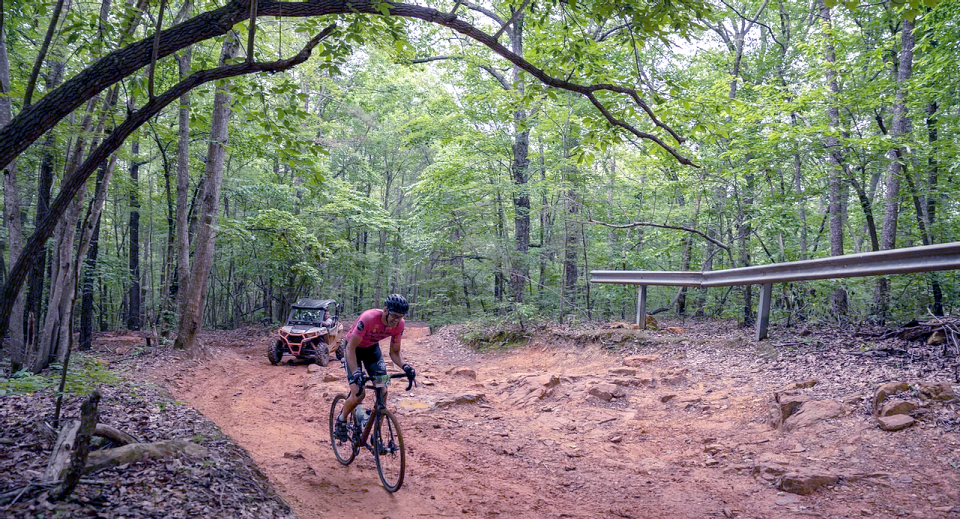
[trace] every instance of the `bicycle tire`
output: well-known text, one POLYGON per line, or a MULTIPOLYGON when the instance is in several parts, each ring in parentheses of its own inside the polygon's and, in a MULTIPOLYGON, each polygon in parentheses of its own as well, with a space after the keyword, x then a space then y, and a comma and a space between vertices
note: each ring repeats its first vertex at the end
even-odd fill
POLYGON ((399 423, 392 413, 384 409, 377 413, 371 436, 370 442, 375 458, 378 473, 385 489, 392 493, 398 491, 403 482, 405 469, 405 451, 399 423))
POLYGON ((347 396, 343 394, 340 394, 335 397, 331 406, 329 421, 329 429, 331 445, 337 460, 344 465, 349 465, 355 458, 359 451, 359 446, 354 440, 354 424, 352 424, 353 419, 348 419, 348 440, 343 440, 337 439, 334 433, 337 418, 341 411, 346 400, 347 396))

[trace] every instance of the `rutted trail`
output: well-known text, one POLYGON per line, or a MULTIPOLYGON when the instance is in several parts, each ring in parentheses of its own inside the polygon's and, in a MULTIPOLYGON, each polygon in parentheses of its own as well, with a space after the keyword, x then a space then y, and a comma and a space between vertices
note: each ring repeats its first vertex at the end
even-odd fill
MULTIPOLYGON (((751 460, 763 453, 795 452, 800 444, 809 458, 827 457, 841 446, 890 438, 860 424, 844 435, 808 432, 785 436, 764 423, 769 388, 751 379, 747 366, 731 364, 713 371, 693 370, 680 358, 652 355, 642 367, 625 367, 621 355, 612 355, 593 345, 541 344, 501 353, 477 355, 440 336, 428 337, 425 329, 409 328, 404 339, 404 357, 417 368, 419 386, 407 394, 399 381, 392 386, 389 403, 401 422, 407 451, 407 473, 402 490, 390 495, 380 485, 372 455, 364 449, 349 468, 338 464, 329 446, 328 415, 332 396, 347 389, 341 367, 335 362, 310 374, 306 365, 271 366, 264 355, 270 336, 242 344, 212 337, 205 341, 213 357, 200 364, 171 365, 154 376, 177 397, 202 411, 249 452, 301 519, 324 517, 512 517, 792 517, 861 515, 864 510, 881 515, 910 501, 863 482, 856 494, 826 489, 814 496, 787 496, 753 473, 751 460)), ((938 517, 931 503, 923 502, 911 508, 922 516, 938 517)), ((942 485, 956 485, 956 473, 940 475, 942 485)), ((881 461, 864 460, 875 471, 881 461)))

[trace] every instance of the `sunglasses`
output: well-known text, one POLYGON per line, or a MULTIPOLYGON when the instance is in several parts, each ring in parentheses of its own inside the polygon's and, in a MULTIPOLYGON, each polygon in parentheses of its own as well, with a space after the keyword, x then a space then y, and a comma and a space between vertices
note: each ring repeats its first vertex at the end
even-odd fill
POLYGON ((398 320, 404 316, 404 314, 390 311, 388 311, 387 316, 387 320, 398 320))

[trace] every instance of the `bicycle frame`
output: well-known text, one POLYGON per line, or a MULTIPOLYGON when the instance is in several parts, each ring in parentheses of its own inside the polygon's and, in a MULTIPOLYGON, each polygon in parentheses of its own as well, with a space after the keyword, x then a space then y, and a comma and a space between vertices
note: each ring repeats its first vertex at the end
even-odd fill
MULTIPOLYGON (((378 473, 385 489, 389 492, 396 492, 403 483, 405 458, 402 435, 399 422, 392 412, 386 406, 386 388, 390 378, 406 377, 405 372, 372 379, 364 374, 359 382, 360 387, 374 390, 375 402, 367 423, 361 425, 356 409, 348 419, 349 425, 347 439, 337 435, 337 417, 342 415, 342 407, 349 396, 345 394, 336 395, 331 405, 329 420, 331 444, 338 461, 344 465, 349 465, 356 457, 361 447, 366 447, 374 456, 378 473), (372 440, 373 445, 368 444, 372 440)), ((410 378, 407 391, 415 385, 415 379, 410 378)))
MULTIPOLYGON (((375 384, 365 385, 374 380, 366 374, 364 374, 360 384, 366 389, 370 389, 374 390, 376 399, 374 406, 366 422, 363 426, 359 440, 359 445, 369 447, 368 442, 369 436, 378 414, 382 411, 386 409, 385 395, 386 391, 386 386, 378 387, 375 384)), ((391 379, 396 378, 404 378, 407 376, 403 373, 396 373, 385 376, 391 379)), ((356 414, 356 409, 354 409, 354 420, 355 424, 360 424, 356 414)), ((408 392, 413 386, 414 382, 411 380, 406 389, 408 392)))

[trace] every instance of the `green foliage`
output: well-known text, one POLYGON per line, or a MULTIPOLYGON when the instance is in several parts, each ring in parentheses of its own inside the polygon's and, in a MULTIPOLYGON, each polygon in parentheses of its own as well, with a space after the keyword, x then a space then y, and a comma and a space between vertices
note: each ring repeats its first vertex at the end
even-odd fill
MULTIPOLYGON (((98 359, 75 351, 71 356, 71 364, 68 370, 64 390, 66 394, 82 395, 90 393, 100 385, 116 383, 121 379, 112 372, 98 359)), ((33 374, 25 369, 13 374, 10 378, 0 381, 0 395, 31 393, 58 388, 60 383, 62 368, 61 364, 53 364, 49 369, 39 374, 33 374)))

